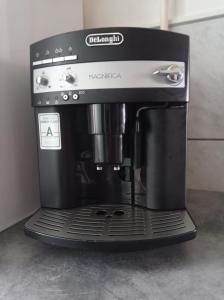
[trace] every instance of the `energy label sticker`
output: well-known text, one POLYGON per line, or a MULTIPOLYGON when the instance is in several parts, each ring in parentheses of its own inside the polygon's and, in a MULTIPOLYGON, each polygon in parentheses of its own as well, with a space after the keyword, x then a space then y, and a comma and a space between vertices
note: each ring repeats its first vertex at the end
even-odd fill
POLYGON ((39 132, 40 144, 40 149, 55 150, 60 150, 61 148, 61 138, 60 121, 60 117, 59 113, 41 113, 43 114, 38 114, 39 132))

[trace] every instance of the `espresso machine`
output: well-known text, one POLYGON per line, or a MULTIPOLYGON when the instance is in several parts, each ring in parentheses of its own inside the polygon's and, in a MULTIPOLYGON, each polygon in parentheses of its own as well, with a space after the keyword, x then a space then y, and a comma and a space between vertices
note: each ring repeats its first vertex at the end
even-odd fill
POLYGON ((34 108, 38 149, 40 191, 41 207, 25 225, 25 234, 50 244, 68 247, 103 247, 111 249, 144 247, 170 244, 193 239, 196 235, 196 228, 186 206, 186 126, 188 99, 189 71, 189 38, 185 35, 167 31, 139 28, 114 27, 76 31, 58 35, 42 40, 31 45, 30 52, 32 104, 34 108))

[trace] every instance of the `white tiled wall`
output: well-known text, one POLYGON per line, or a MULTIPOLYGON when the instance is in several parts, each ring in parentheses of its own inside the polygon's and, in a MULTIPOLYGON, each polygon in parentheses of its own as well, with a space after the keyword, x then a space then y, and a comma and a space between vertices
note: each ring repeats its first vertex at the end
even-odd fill
POLYGON ((191 139, 188 143, 188 187, 194 189, 199 189, 220 191, 224 191, 224 50, 224 18, 217 18, 215 19, 172 27, 173 31, 184 33, 189 35, 191 44, 190 93, 190 103, 188 127, 188 138, 191 139))
POLYGON ((224 48, 224 18, 218 18, 216 19, 210 20, 172 27, 173 31, 184 33, 190 36, 190 108, 188 128, 189 132, 187 137, 191 138, 204 138, 209 139, 220 138, 224 139, 224 56, 223 52, 224 48))
POLYGON ((187 171, 188 175, 187 180, 188 188, 193 189, 207 190, 214 191, 224 191, 224 141, 198 141, 194 140, 188 142, 188 167, 187 171))
MULTIPOLYGON (((87 28, 101 27, 120 26, 148 27, 159 26, 160 22, 160 3, 163 1, 149 0, 83 0, 84 12, 84 26, 87 28)), ((224 14, 224 0, 169 0, 168 3, 169 19, 170 23, 174 24, 186 21, 191 21, 224 14)))

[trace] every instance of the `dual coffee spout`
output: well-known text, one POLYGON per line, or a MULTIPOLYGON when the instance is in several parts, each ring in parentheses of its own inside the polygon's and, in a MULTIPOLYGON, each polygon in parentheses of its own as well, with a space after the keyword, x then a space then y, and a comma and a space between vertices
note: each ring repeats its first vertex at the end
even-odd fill
POLYGON ((96 165, 96 170, 100 171, 103 170, 104 165, 112 165, 114 171, 119 171, 120 167, 123 162, 123 142, 124 142, 123 138, 125 133, 126 125, 126 108, 125 104, 117 104, 93 104, 89 105, 88 110, 88 126, 89 132, 92 136, 93 154, 93 160, 96 165))

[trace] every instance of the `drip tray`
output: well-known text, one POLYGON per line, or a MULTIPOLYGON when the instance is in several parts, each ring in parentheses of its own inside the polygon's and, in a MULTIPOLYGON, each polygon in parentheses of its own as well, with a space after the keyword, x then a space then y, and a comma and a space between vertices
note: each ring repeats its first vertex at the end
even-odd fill
POLYGON ((151 244, 161 244, 176 243, 194 238, 196 234, 196 228, 191 218, 186 210, 164 211, 154 211, 139 207, 128 205, 116 205, 94 205, 82 207, 74 209, 47 209, 43 208, 37 211, 25 225, 25 233, 30 236, 48 243, 63 246, 70 247, 98 245, 111 246, 119 246, 134 244, 139 247, 140 242, 151 244))

